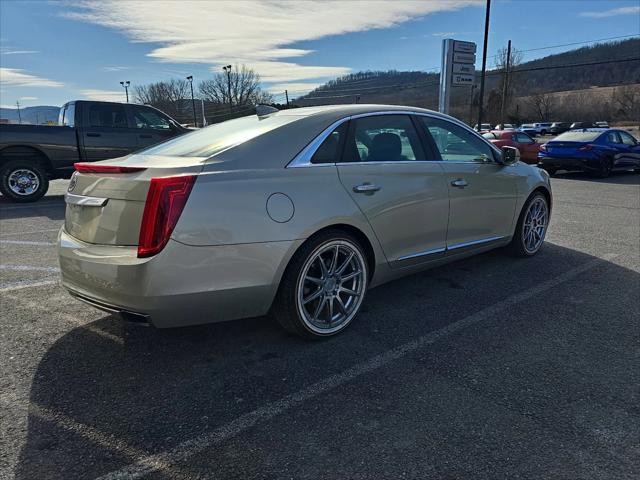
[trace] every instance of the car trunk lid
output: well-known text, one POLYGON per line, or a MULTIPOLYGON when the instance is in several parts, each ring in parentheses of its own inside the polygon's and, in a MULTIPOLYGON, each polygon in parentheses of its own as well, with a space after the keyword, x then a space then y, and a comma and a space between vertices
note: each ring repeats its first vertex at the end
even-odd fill
POLYGON ((197 175, 203 168, 203 158, 162 157, 143 155, 135 155, 125 158, 79 165, 71 180, 66 197, 65 231, 69 234, 85 243, 125 246, 133 246, 138 245, 147 196, 152 179, 186 175, 197 175))

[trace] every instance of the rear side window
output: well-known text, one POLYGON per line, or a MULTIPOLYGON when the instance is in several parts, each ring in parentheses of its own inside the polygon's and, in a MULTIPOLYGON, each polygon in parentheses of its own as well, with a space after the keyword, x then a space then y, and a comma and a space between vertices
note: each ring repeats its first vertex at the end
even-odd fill
POLYGON ((482 162, 494 160, 493 150, 487 143, 477 136, 458 125, 448 121, 430 117, 419 117, 425 128, 427 133, 433 140, 438 150, 443 161, 468 162, 482 162))
POLYGON ((112 104, 95 104, 90 107, 89 116, 89 126, 94 127, 123 128, 128 127, 124 105, 112 104))
POLYGON ((316 151, 311 160, 311 163, 316 164, 331 163, 335 163, 340 160, 341 148, 344 142, 344 138, 347 134, 348 122, 344 122, 339 126, 327 137, 316 151))
POLYGON ((425 156, 416 130, 411 119, 408 115, 377 115, 366 117, 358 118, 351 121, 350 132, 345 146, 344 161, 355 162, 381 162, 404 161, 424 160, 425 156))
POLYGON ((622 143, 617 132, 608 132, 606 137, 607 143, 622 143))
POLYGON ((223 122, 180 136, 137 153, 147 155, 152 155, 207 158, 234 146, 241 144, 268 132, 300 119, 298 115, 276 115, 259 118, 257 114, 223 122))
POLYGON ((533 143, 534 141, 532 138, 527 135, 523 133, 518 133, 516 134, 515 135, 515 141, 519 143, 533 143))

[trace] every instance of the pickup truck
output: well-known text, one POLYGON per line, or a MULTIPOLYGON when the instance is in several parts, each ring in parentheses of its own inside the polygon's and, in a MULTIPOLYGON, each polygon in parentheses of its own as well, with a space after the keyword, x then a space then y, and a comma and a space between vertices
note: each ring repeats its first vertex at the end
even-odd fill
POLYGON ((38 200, 47 192, 50 179, 70 178, 74 171, 74 162, 89 162, 120 157, 189 131, 164 113, 150 106, 109 102, 87 101, 78 100, 67 103, 61 107, 57 126, 18 125, 0 124, 0 191, 2 195, 16 202, 30 202, 38 200))

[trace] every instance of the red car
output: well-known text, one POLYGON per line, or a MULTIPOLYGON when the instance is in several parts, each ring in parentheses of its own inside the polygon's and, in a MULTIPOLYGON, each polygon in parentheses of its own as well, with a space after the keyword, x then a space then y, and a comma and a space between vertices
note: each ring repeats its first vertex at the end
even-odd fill
POLYGON ((484 133, 483 136, 499 148, 506 146, 516 147, 520 152, 522 161, 529 164, 538 164, 538 154, 541 144, 537 143, 534 139, 525 133, 512 130, 492 130, 492 131, 484 133))

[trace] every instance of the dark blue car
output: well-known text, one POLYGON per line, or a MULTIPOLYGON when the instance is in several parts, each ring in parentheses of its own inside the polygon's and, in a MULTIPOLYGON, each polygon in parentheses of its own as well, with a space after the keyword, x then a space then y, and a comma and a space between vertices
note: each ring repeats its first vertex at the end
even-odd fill
POLYGON ((625 131, 616 129, 593 129, 572 130, 564 133, 542 146, 538 155, 539 159, 539 165, 553 175, 557 170, 582 170, 603 178, 608 176, 612 170, 627 170, 634 169, 640 172, 640 143, 632 135, 625 131))

